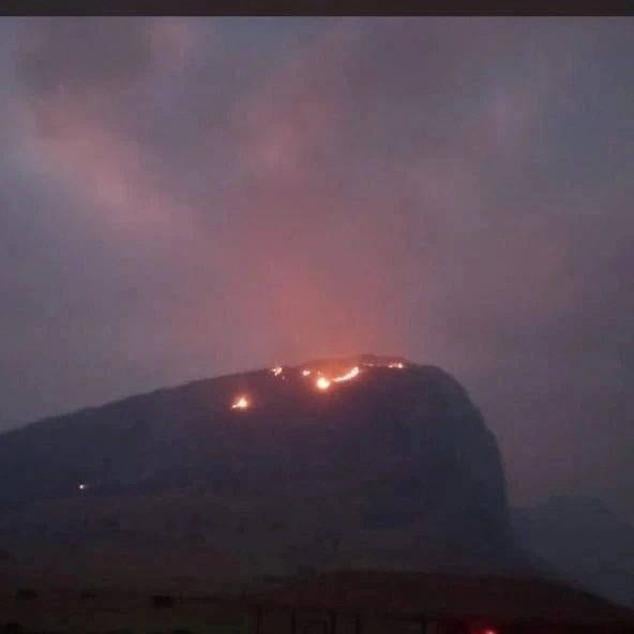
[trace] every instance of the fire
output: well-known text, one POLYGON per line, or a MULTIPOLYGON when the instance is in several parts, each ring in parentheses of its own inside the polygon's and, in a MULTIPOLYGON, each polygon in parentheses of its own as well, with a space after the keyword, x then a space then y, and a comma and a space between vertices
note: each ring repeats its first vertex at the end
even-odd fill
POLYGON ((250 407, 250 401, 246 396, 242 395, 236 398, 231 406, 231 409, 239 409, 244 410, 250 407))
POLYGON ((327 390, 330 386, 331 385, 331 381, 327 378, 325 376, 321 376, 316 380, 315 384, 317 388, 323 391, 327 390))
MULTIPOLYGON (((344 371, 345 366, 341 364, 314 368, 305 367, 300 370, 303 377, 314 376, 314 387, 323 393, 330 389, 334 383, 344 383, 355 379, 363 372, 369 372, 366 368, 377 367, 385 367, 395 369, 404 369, 407 365, 401 361, 377 360, 368 360, 360 359, 357 364, 344 371), (343 372, 334 376, 335 371, 343 372)), ((247 410, 253 405, 247 394, 238 394, 229 407, 233 410, 247 410)), ((279 377, 283 380, 288 379, 284 372, 284 366, 276 365, 269 370, 275 377, 279 377)), ((77 487, 82 491, 88 486, 81 482, 77 487)), ((481 634, 498 634, 493 630, 492 632, 484 632, 481 634)))
POLYGON ((348 381, 358 376, 360 372, 360 368, 357 365, 344 374, 339 376, 332 379, 332 381, 337 382, 343 382, 348 381))
MULTIPOLYGON (((316 379, 315 384, 318 389, 322 391, 325 391, 329 389, 332 383, 346 382, 355 378, 360 372, 359 366, 355 366, 343 374, 332 378, 324 376, 320 372, 320 376, 316 379)), ((311 372, 309 371, 305 370, 301 373, 306 376, 311 372)))

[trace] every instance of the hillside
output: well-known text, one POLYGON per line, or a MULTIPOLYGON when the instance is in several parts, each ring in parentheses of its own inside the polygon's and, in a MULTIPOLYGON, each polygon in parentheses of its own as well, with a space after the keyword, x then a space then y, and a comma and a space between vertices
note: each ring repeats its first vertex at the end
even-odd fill
POLYGON ((496 441, 463 388, 443 370, 406 361, 366 355, 348 359, 314 361, 300 366, 261 370, 204 380, 49 419, 0 436, 0 547, 24 568, 61 575, 72 584, 82 579, 115 580, 124 572, 128 584, 196 583, 292 574, 302 570, 368 566, 402 569, 505 570, 527 565, 511 532, 502 467, 496 441))

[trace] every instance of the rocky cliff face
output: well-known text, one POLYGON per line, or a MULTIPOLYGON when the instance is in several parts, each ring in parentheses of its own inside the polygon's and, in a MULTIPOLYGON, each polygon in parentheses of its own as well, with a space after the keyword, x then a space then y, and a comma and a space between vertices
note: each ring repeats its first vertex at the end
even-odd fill
POLYGON ((502 467, 496 441, 465 391, 452 377, 438 368, 366 355, 350 359, 317 361, 300 366, 264 370, 206 380, 43 421, 0 436, 0 546, 17 553, 36 544, 62 548, 71 543, 75 549, 123 545, 135 556, 151 543, 158 554, 185 548, 198 557, 207 550, 232 561, 242 576, 269 573, 287 574, 306 567, 378 566, 397 568, 497 569, 524 564, 511 534, 502 467))

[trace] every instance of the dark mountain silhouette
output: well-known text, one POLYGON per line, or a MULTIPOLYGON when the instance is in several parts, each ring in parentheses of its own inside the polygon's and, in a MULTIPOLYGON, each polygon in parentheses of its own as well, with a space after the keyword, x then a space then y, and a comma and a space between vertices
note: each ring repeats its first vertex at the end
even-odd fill
POLYGON ((89 575, 123 566, 149 574, 153 580, 163 575, 192 580, 202 573, 220 578, 292 573, 332 567, 376 566, 399 569, 506 570, 524 568, 528 562, 515 543, 510 524, 503 471, 497 444, 465 390, 447 373, 435 367, 366 355, 350 359, 322 360, 274 371, 269 369, 204 380, 41 421, 0 436, 0 546, 26 565, 89 575), (333 382, 322 391, 315 383, 320 372, 333 382))

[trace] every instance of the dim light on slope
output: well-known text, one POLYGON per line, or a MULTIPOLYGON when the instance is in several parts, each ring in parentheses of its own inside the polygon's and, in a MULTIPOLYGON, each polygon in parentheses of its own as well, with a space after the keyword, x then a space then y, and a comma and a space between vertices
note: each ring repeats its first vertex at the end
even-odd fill
POLYGON ((388 368, 393 368, 402 369, 404 368, 404 364, 400 362, 392 362, 388 364, 388 368))
POLYGON ((274 376, 280 376, 278 375, 282 374, 283 370, 282 366, 276 366, 270 370, 272 372, 274 376))
POLYGON ((306 369, 302 370, 302 375, 305 376, 305 377, 310 375, 312 371, 309 369, 306 369))
POLYGON ((235 409, 242 410, 248 409, 250 406, 250 401, 245 395, 241 395, 235 398, 231 406, 231 409, 235 409))

